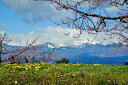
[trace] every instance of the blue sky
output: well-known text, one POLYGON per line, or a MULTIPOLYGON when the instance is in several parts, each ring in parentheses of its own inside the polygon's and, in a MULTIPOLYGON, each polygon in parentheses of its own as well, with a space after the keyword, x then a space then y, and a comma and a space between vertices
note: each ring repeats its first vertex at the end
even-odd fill
MULTIPOLYGON (((11 1, 7 0, 4 0, 0 1, 0 11, 1 9, 0 18, 0 31, 5 31, 12 40, 13 41, 8 44, 15 45, 19 45, 21 42, 24 46, 28 38, 30 42, 35 39, 39 34, 40 36, 40 38, 38 42, 36 43, 50 42, 62 44, 63 41, 63 45, 67 39, 60 40, 63 38, 61 37, 65 37, 64 32, 67 32, 67 28, 66 30, 62 30, 66 28, 62 28, 58 26, 52 22, 48 19, 47 18, 49 18, 51 16, 56 19, 59 18, 58 15, 56 17, 56 13, 58 12, 52 11, 54 9, 52 8, 48 9, 48 11, 44 9, 45 11, 44 13, 43 10, 38 9, 40 10, 29 9, 31 10, 27 12, 25 10, 29 8, 23 6, 21 6, 25 4, 20 3, 22 4, 17 7, 14 7, 18 4, 13 3, 12 5, 11 1), (40 16, 36 18, 33 16, 38 16, 39 15, 40 16), (35 15, 34 13, 32 16, 33 10, 34 10, 35 15), (49 16, 49 11, 51 12, 50 14, 49 16), (38 14, 42 13, 42 15, 40 15, 38 14), (30 13, 29 14, 31 15, 28 15, 28 12, 30 13), (26 13, 24 14, 23 14, 24 12, 26 13), (21 13, 16 13, 19 12, 21 13), (45 16, 46 18, 44 18, 45 16), (40 19, 41 17, 41 21, 40 19)), ((47 8, 48 7, 44 5, 44 6, 41 7, 43 8, 43 7, 47 8)), ((30 6, 34 4, 30 3, 30 6)), ((62 13, 61 15, 61 12, 59 16, 61 17, 62 13)), ((71 40, 70 38, 69 40, 71 40)), ((47 3, 46 4, 47 6, 47 3)))
MULTIPOLYGON (((79 39, 79 41, 78 41, 72 37, 75 36, 79 35, 79 31, 74 29, 72 30, 69 29, 71 28, 67 28, 64 26, 59 26, 48 20, 50 20, 51 19, 57 22, 59 22, 59 20, 65 20, 65 17, 70 16, 71 16, 71 14, 65 10, 63 10, 59 11, 55 9, 55 7, 47 2, 28 2, 28 0, 0 0, 0 11, 1 9, 0 16, 0 32, 3 31, 5 31, 9 36, 9 37, 13 38, 12 42, 9 44, 14 45, 19 45, 19 43, 22 43, 22 45, 25 45, 26 41, 29 39, 30 42, 38 36, 40 36, 38 43, 49 42, 55 43, 56 44, 63 45, 66 43, 83 43, 88 42, 88 38, 89 40, 93 40, 95 36, 93 36, 86 33, 88 32, 84 32, 79 39), (64 33, 68 33, 70 30, 71 32, 69 36, 65 36, 64 33)), ((114 12, 118 10, 116 7, 110 6, 106 6, 106 11, 110 13, 114 12)), ((103 41, 101 38, 97 37, 93 43, 96 43, 100 41, 103 41)), ((116 38, 112 40, 115 42, 116 40, 116 38)), ((109 42, 108 40, 106 41, 103 42, 109 42)), ((101 36, 100 33, 99 36, 101 36)), ((105 34, 104 36, 106 37, 105 34)))
POLYGON ((0 14, 0 18, 1 16, 0 21, 3 25, 4 23, 3 29, 7 31, 8 32, 14 33, 18 33, 25 32, 23 33, 27 32, 26 33, 34 28, 32 27, 34 26, 28 25, 30 24, 25 24, 19 15, 15 14, 11 9, 12 8, 10 8, 2 2, 0 0, 0 10, 2 10, 0 14), (26 28, 26 31, 22 31, 25 30, 22 28, 26 28))
POLYGON ((50 26, 57 26, 55 24, 47 20, 45 21, 37 22, 39 23, 28 24, 23 21, 22 16, 17 14, 8 6, 4 3, 5 2, 0 1, 0 11, 1 9, 0 18, 0 24, 4 24, 3 25, 0 29, 2 29, 9 33, 18 34, 18 33, 22 33, 26 34, 30 32, 31 31, 35 31, 35 28, 40 27, 45 27, 43 28, 50 26))

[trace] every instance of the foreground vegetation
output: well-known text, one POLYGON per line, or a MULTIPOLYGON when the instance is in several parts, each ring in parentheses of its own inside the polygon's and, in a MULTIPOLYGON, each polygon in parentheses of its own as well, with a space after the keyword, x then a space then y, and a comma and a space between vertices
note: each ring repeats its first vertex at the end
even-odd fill
POLYGON ((105 65, 95 64, 91 65, 85 64, 59 64, 41 63, 37 63, 33 64, 0 64, 0 85, 128 85, 128 66, 124 65, 105 65))

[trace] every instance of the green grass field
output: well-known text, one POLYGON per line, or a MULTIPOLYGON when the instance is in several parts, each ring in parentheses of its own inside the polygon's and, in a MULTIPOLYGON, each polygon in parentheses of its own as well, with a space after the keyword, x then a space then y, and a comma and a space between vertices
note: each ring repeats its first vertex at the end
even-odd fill
POLYGON ((128 66, 122 65, 107 65, 95 64, 91 65, 85 64, 57 64, 41 63, 38 63, 34 64, 0 64, 0 85, 128 85, 128 66))

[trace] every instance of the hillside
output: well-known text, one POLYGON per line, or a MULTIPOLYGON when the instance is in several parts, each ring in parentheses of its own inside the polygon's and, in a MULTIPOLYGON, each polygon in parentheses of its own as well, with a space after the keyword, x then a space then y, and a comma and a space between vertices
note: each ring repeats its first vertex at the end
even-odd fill
MULTIPOLYGON (((122 55, 127 53, 127 51, 121 50, 120 49, 126 48, 128 46, 126 45, 122 45, 121 48, 119 44, 110 44, 106 45, 98 44, 91 44, 85 43, 81 45, 67 46, 58 46, 52 43, 47 42, 45 43, 44 43, 38 46, 41 51, 40 51, 41 53, 45 52, 49 52, 53 51, 54 48, 54 53, 58 54, 57 59, 55 59, 51 62, 53 62, 64 57, 65 58, 67 58, 73 63, 90 64, 94 63, 103 64, 124 64, 125 61, 128 61, 128 55, 122 55), (116 48, 119 47, 119 50, 118 50, 113 49, 116 48), (116 52, 117 51, 119 52, 116 52)), ((6 45, 7 50, 8 49, 12 49, 21 48, 20 46, 12 46, 6 45)))

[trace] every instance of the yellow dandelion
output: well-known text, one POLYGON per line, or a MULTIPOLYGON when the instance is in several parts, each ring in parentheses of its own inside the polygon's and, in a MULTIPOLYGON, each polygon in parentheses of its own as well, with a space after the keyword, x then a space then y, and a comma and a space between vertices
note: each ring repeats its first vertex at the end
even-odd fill
POLYGON ((100 66, 100 64, 92 64, 95 66, 100 66))
POLYGON ((24 68, 27 70, 28 70, 28 68, 24 68))
POLYGON ((13 82, 16 84, 19 82, 17 81, 13 82))

